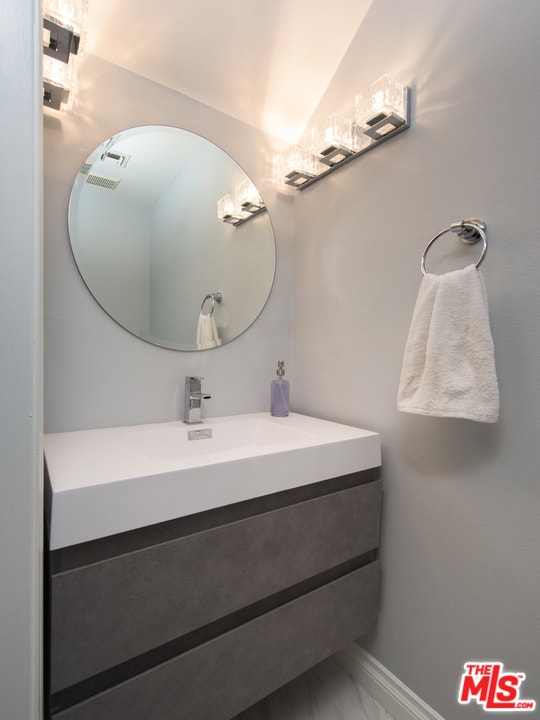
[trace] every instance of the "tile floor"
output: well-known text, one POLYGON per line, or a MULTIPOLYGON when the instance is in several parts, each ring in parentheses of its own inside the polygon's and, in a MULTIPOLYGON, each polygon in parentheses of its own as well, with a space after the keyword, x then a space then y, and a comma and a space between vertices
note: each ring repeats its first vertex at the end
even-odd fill
POLYGON ((233 720, 392 720, 391 716, 360 687, 355 683, 353 679, 332 657, 325 661, 267 697, 252 707, 236 716, 233 720))

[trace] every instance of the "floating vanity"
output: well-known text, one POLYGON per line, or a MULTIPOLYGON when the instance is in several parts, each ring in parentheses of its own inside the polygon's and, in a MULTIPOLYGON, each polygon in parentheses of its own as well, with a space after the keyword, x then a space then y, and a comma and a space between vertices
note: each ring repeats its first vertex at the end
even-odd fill
POLYGON ((295 414, 280 419, 262 413, 211 419, 193 427, 177 422, 46 435, 45 450, 49 492, 47 511, 49 542, 47 610, 49 621, 49 717, 58 720, 227 720, 372 628, 378 613, 380 570, 377 554, 381 505, 380 438, 376 433, 295 414))

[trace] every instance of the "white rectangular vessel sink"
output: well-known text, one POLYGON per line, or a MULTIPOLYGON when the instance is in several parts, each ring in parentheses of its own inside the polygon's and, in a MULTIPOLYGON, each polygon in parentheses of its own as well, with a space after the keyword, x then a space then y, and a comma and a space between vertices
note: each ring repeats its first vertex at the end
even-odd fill
POLYGON ((52 492, 50 548, 55 549, 76 544, 249 499, 379 466, 380 462, 380 438, 377 433, 293 413, 286 418, 274 418, 266 412, 208 419, 202 424, 191 425, 175 422, 99 429, 49 434, 45 436, 45 454, 52 492))

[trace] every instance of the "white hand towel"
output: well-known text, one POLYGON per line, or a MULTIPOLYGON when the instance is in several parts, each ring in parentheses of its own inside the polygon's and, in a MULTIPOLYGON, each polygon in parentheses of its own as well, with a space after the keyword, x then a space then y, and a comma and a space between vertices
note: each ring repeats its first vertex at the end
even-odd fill
POLYGON ((198 321, 197 334, 197 349, 207 349, 221 345, 221 341, 219 337, 217 328, 213 316, 209 314, 204 314, 200 313, 198 321))
POLYGON ((405 349, 398 396, 398 410, 431 416, 464 418, 480 422, 496 423, 499 413, 499 393, 495 366, 493 342, 490 328, 486 292, 482 275, 472 264, 464 269, 440 275, 426 274, 422 280, 405 349))

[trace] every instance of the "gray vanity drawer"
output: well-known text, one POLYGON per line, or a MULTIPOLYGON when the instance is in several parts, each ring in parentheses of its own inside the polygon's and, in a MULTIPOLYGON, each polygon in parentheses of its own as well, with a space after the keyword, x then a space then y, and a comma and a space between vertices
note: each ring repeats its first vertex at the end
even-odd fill
POLYGON ((227 720, 341 648, 353 639, 362 635, 374 624, 378 611, 380 576, 379 562, 374 562, 287 604, 106 691, 53 716, 53 720, 114 720, 125 718, 132 720, 227 720))
POLYGON ((97 563, 54 575, 51 580, 51 692, 56 692, 186 634, 282 590, 378 547, 381 492, 381 481, 375 481, 122 555, 97 563))

